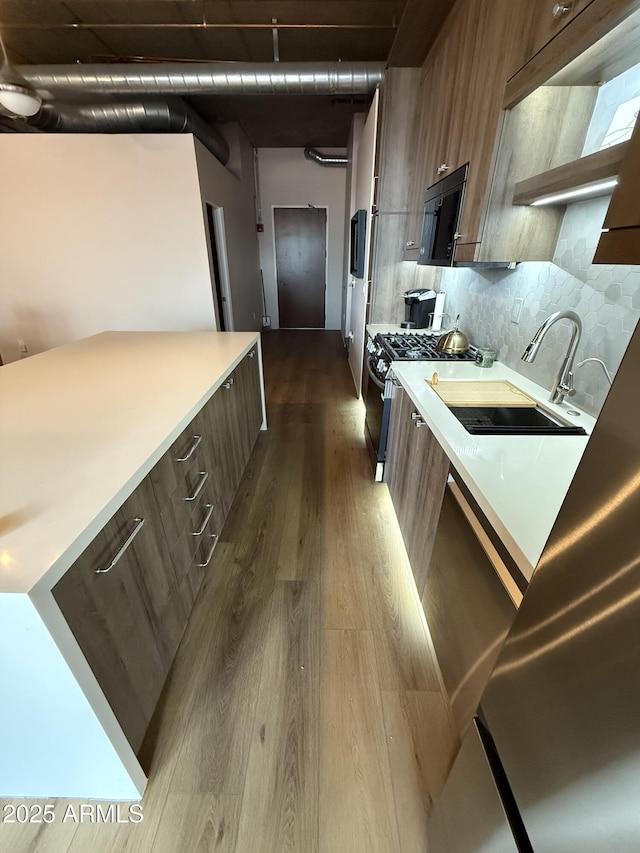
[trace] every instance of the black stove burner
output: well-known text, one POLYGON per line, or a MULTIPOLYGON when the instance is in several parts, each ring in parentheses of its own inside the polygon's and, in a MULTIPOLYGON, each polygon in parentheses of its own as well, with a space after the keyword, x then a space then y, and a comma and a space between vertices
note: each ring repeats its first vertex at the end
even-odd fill
POLYGON ((472 361, 476 358, 472 351, 461 353, 446 353, 436 349, 437 338, 422 334, 411 333, 407 334, 394 334, 378 334, 375 339, 389 358, 396 361, 423 360, 443 360, 472 361))

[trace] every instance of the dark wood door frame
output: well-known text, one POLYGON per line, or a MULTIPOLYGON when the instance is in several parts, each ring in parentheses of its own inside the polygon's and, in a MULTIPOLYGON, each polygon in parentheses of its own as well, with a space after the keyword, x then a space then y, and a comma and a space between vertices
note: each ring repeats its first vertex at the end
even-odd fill
POLYGON ((279 327, 284 328, 326 328, 326 296, 328 260, 328 207, 324 205, 273 205, 274 258, 279 315, 279 327))

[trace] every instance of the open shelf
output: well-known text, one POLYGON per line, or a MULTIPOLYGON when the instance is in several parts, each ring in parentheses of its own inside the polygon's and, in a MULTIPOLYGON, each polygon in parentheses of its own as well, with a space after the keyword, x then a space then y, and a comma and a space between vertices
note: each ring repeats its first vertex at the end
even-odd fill
MULTIPOLYGON (((546 197, 588 187, 617 177, 629 143, 623 142, 523 180, 514 185, 513 205, 529 205, 546 197)), ((559 200, 557 204, 565 204, 568 202, 559 200)), ((597 192, 584 195, 596 196, 597 192)))

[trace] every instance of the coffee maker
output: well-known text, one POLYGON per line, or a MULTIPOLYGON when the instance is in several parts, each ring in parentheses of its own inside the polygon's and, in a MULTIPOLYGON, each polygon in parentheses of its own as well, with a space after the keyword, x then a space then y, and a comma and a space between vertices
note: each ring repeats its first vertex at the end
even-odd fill
POLYGON ((423 288, 410 290, 404 293, 405 307, 405 320, 401 325, 402 328, 426 329, 429 323, 429 315, 434 314, 436 295, 435 291, 423 288))

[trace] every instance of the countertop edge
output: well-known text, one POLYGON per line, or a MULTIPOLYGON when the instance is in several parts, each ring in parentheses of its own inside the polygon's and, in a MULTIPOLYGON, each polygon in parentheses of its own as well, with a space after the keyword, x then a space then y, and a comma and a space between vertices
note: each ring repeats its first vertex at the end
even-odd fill
POLYGON ((15 584, 13 588, 0 587, 0 593, 8 595, 29 595, 42 614, 43 605, 53 587, 82 553, 118 509, 127 499, 148 474, 174 441, 219 388, 225 379, 237 366, 256 343, 260 344, 260 334, 251 332, 235 332, 219 333, 211 332, 212 335, 221 334, 247 337, 246 343, 235 357, 231 358, 217 374, 204 394, 194 401, 161 442, 137 468, 131 471, 130 476, 108 501, 101 506, 87 526, 62 551, 36 579, 21 586, 15 584))
MULTIPOLYGON (((444 365, 452 362, 430 362, 395 362, 392 369, 397 380, 402 386, 444 450, 455 468, 527 581, 532 577, 553 525, 541 531, 535 548, 523 546, 517 536, 487 497, 486 486, 479 482, 476 474, 470 470, 454 439, 445 432, 440 421, 447 407, 435 393, 427 406, 416 390, 416 380, 407 378, 406 374, 420 369, 429 372, 437 370, 444 365)), ((499 377, 490 369, 477 379, 508 378, 519 385, 544 406, 560 413, 562 409, 546 402, 548 391, 501 364, 499 377)), ((559 501, 556 493, 554 500, 560 507, 588 440, 587 436, 557 436, 556 441, 575 441, 573 454, 577 459, 576 463, 567 468, 566 487, 559 501)), ((471 437, 457 421, 452 429, 470 446, 483 442, 480 437, 471 437)), ((585 425, 590 433, 596 420, 584 413, 585 425)), ((521 442, 521 437, 508 437, 510 441, 521 442)), ((489 439, 495 442, 498 437, 490 435, 489 439)))

